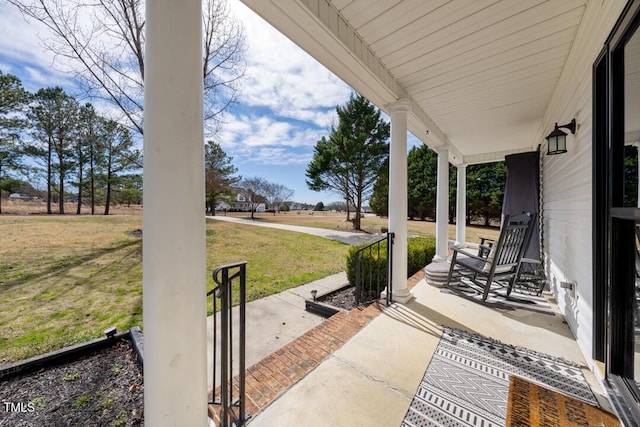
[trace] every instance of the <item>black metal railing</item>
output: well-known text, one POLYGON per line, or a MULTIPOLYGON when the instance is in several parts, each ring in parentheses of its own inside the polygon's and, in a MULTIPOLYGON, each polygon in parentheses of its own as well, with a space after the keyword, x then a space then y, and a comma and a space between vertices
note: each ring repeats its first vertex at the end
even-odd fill
POLYGON ((392 249, 394 238, 394 233, 388 233, 385 237, 358 250, 355 255, 356 284, 355 289, 356 304, 366 304, 378 300, 383 289, 387 288, 386 297, 386 305, 389 305, 392 298, 393 289, 392 284, 392 249))
POLYGON ((244 425, 248 417, 245 410, 245 362, 246 348, 245 344, 246 330, 246 261, 216 267, 213 273, 213 280, 217 286, 207 293, 207 297, 211 296, 213 301, 213 392, 212 399, 209 404, 221 406, 220 415, 221 426, 226 427, 230 425, 239 426, 244 425), (239 314, 237 336, 234 337, 234 328, 232 318, 232 310, 235 290, 238 294, 239 314), (218 335, 217 304, 220 299, 220 360, 218 364, 218 354, 217 341, 218 335), (234 382, 234 355, 234 341, 238 347, 238 379, 234 382), (218 367, 220 371, 220 380, 219 395, 216 394, 216 390, 218 367), (234 386, 237 386, 238 394, 234 394, 234 386))

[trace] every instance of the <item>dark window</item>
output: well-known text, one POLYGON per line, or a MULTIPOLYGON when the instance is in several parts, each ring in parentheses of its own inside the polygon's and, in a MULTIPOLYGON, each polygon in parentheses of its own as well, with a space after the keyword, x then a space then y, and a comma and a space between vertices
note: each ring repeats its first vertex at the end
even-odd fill
POLYGON ((628 4, 606 43, 605 49, 593 66, 593 194, 594 318, 594 358, 605 362, 607 379, 613 390, 614 400, 618 409, 629 423, 637 425, 640 418, 640 309, 640 222, 638 165, 640 138, 640 13, 640 0, 632 0, 628 4))

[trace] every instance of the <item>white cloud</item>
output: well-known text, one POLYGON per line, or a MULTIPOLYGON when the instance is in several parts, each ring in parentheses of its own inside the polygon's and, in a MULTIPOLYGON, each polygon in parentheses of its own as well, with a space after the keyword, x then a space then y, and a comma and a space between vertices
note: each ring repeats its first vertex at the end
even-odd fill
POLYGON ((308 164, 312 157, 310 153, 301 155, 283 147, 264 147, 255 151, 254 162, 257 163, 272 165, 304 165, 308 164))
POLYGON ((328 134, 325 130, 291 121, 279 120, 269 116, 258 116, 251 114, 234 115, 229 114, 221 132, 216 137, 223 147, 235 147, 239 146, 254 147, 276 146, 285 147, 313 147, 322 136, 328 134))
POLYGON ((49 67, 53 60, 53 55, 43 49, 39 36, 40 32, 46 32, 46 28, 41 24, 31 21, 26 21, 16 7, 4 2, 0 3, 0 20, 3 29, 0 33, 0 51, 6 56, 19 61, 36 64, 44 68, 49 67))
POLYGON ((277 115, 303 121, 307 121, 321 127, 329 127, 335 115, 335 107, 344 103, 349 97, 351 89, 327 69, 237 0, 229 3, 237 17, 244 23, 246 35, 247 51, 245 56, 247 61, 247 76, 240 97, 240 102, 252 106, 268 107, 277 115))
POLYGON ((13 74, 20 77, 26 89, 33 91, 46 86, 70 86, 70 79, 69 75, 55 69, 56 59, 52 53, 44 48, 41 38, 48 33, 46 27, 33 20, 26 20, 16 7, 4 2, 0 2, 0 26, 2 30, 0 34, 0 56, 2 60, 0 67, 4 72, 13 74))

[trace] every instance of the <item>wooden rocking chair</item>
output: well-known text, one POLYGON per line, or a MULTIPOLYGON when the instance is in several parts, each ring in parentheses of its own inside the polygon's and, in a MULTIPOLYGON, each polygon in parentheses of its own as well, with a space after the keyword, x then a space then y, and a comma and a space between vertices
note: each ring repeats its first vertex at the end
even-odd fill
POLYGON ((496 243, 492 246, 489 254, 486 258, 468 253, 462 250, 454 248, 447 283, 450 283, 454 270, 461 276, 470 278, 474 283, 483 289, 482 301, 486 300, 493 282, 501 283, 508 280, 507 296, 511 293, 514 282, 518 275, 522 260, 530 241, 536 214, 526 212, 518 215, 507 215, 504 219, 500 235, 496 243))

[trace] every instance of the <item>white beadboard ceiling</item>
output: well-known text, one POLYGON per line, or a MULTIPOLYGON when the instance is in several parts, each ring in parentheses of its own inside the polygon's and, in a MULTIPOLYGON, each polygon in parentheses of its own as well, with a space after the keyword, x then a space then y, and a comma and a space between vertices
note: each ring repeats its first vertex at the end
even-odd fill
POLYGON ((386 112, 395 100, 408 99, 411 106, 409 129, 416 136, 432 147, 449 146, 449 159, 455 164, 499 160, 509 153, 534 150, 540 142, 544 115, 562 73, 584 17, 588 0, 263 0, 241 0, 248 6, 375 104, 386 112))

